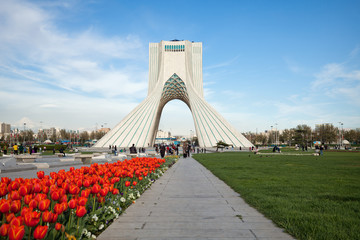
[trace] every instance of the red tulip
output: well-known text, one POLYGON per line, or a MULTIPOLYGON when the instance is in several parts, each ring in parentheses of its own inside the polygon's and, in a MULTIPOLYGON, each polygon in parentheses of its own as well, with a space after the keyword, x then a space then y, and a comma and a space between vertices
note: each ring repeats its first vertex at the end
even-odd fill
POLYGON ((139 178, 139 180, 140 182, 143 178, 141 175, 139 178))
POLYGON ((51 203, 50 199, 44 199, 40 201, 38 205, 38 207, 40 211, 44 211, 48 210, 48 207, 49 209, 51 203))
POLYGON ((91 183, 88 179, 85 179, 83 182, 83 186, 87 188, 88 187, 92 184, 91 183))
POLYGON ((91 190, 90 189, 86 189, 81 192, 81 197, 83 197, 88 198, 91 192, 91 190))
POLYGON ((13 190, 10 194, 10 199, 15 200, 21 200, 22 197, 21 196, 17 190, 13 190))
POLYGON ((0 201, 0 212, 3 213, 8 213, 10 209, 10 200, 2 199, 0 201))
POLYGON ((62 201, 61 206, 63 210, 63 212, 67 210, 68 208, 68 203, 67 202, 63 202, 62 201))
POLYGON ((116 195, 120 193, 119 190, 120 189, 114 188, 112 192, 113 195, 116 195))
POLYGON ((94 184, 92 187, 91 192, 92 194, 96 194, 101 190, 101 186, 98 184, 94 184))
POLYGON ((9 213, 7 214, 6 215, 6 222, 10 223, 11 220, 15 217, 14 213, 9 213))
POLYGON ((47 198, 47 195, 43 193, 40 193, 36 194, 35 199, 38 201, 36 202, 40 202, 42 200, 47 198))
POLYGON ((37 193, 41 192, 42 188, 41 184, 37 183, 34 185, 34 192, 37 193))
POLYGON ((60 215, 61 213, 62 215, 63 209, 62 205, 57 203, 58 204, 55 204, 54 208, 54 212, 60 215))
POLYGON ((58 232, 62 227, 63 225, 59 223, 57 223, 55 224, 55 228, 58 232))
POLYGON ((27 214, 29 211, 31 213, 33 209, 32 208, 24 207, 23 207, 21 211, 21 216, 24 217, 26 213, 27 214))
POLYGON ((55 201, 59 200, 60 196, 60 195, 59 191, 55 191, 51 192, 51 199, 55 201))
POLYGON ((4 196, 8 193, 7 184, 4 183, 0 183, 0 197, 3 197, 4 196))
POLYGON ((37 208, 38 204, 38 201, 36 199, 32 199, 29 203, 30 204, 28 204, 30 208, 37 208))
POLYGON ((121 178, 115 177, 111 179, 111 183, 113 184, 121 180, 119 179, 121 178))
POLYGON ((44 175, 44 171, 38 171, 37 174, 37 176, 39 179, 43 179, 45 174, 44 175))
POLYGON ((7 177, 2 177, 1 179, 1 183, 5 183, 7 186, 11 181, 11 179, 7 177))
POLYGON ((6 236, 8 235, 8 231, 10 226, 10 224, 2 224, 0 228, 0 235, 2 236, 6 236))
POLYGON ((135 186, 137 185, 137 182, 135 181, 133 181, 132 185, 135 186))
POLYGON ((100 190, 100 195, 103 197, 105 197, 109 191, 109 190, 107 187, 100 190))
POLYGON ((47 194, 49 191, 50 190, 48 186, 43 186, 42 191, 44 194, 47 194))
POLYGON ((57 213, 53 213, 53 217, 51 223, 55 223, 57 221, 58 215, 57 213))
POLYGON ((61 186, 63 182, 63 179, 59 179, 59 177, 56 182, 57 182, 57 186, 61 186))
POLYGON ((13 213, 17 213, 19 212, 21 208, 21 204, 20 200, 14 200, 13 202, 12 200, 10 207, 10 211, 13 213))
POLYGON ((24 199, 24 203, 28 205, 32 199, 33 197, 33 195, 31 194, 27 194, 29 195, 24 196, 23 201, 24 199))
POLYGON ((85 206, 88 200, 88 199, 84 197, 80 197, 78 200, 78 204, 82 206, 85 206))
POLYGON ((79 217, 83 217, 87 212, 86 208, 83 206, 78 206, 76 210, 76 215, 79 217))
POLYGON ((25 233, 24 225, 20 226, 16 226, 12 225, 9 229, 8 234, 9 240, 21 240, 23 237, 25 233))
POLYGON ((24 220, 23 220, 22 216, 17 216, 19 217, 15 217, 11 219, 10 223, 11 227, 12 225, 16 226, 20 226, 23 225, 24 220))
POLYGON ((33 235, 35 239, 43 239, 46 235, 48 230, 48 226, 44 226, 38 225, 40 226, 37 226, 35 230, 33 235))
POLYGON ((63 194, 59 200, 59 203, 66 202, 68 201, 67 195, 65 193, 64 196, 63 194))
POLYGON ((28 212, 29 213, 25 214, 24 219, 26 225, 30 227, 34 227, 39 223, 40 219, 41 218, 37 218, 33 216, 34 215, 28 212))
POLYGON ((70 185, 69 189, 69 193, 73 195, 75 195, 79 193, 80 189, 77 185, 73 184, 71 185, 70 185))
POLYGON ((77 203, 76 199, 71 199, 68 203, 69 208, 72 209, 76 208, 77 204, 77 203))
POLYGON ((17 181, 13 181, 9 184, 9 188, 11 188, 8 190, 12 191, 17 190, 20 186, 20 185, 17 181))
POLYGON ((44 212, 43 212, 42 216, 42 220, 45 222, 52 222, 53 217, 53 213, 50 211, 46 211, 44 212))
POLYGON ((82 179, 78 179, 76 182, 76 185, 80 188, 81 188, 83 184, 82 179))
POLYGON ((23 186, 20 186, 19 190, 19 194, 23 197, 28 194, 28 190, 26 186, 22 185, 23 186))
POLYGON ((126 181, 125 184, 126 187, 129 187, 131 183, 129 182, 131 181, 126 181))

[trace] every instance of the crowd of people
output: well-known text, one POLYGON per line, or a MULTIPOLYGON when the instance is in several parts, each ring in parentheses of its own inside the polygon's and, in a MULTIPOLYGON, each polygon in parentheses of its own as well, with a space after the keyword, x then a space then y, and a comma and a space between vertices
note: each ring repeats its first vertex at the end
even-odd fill
MULTIPOLYGON (((3 143, 5 144, 0 145, 0 152, 1 150, 4 155, 12 154, 16 155, 23 154, 30 154, 39 153, 47 151, 47 148, 46 146, 33 144, 14 144, 10 145, 7 143, 3 143)), ((65 150, 67 146, 61 146, 63 147, 58 148, 59 152, 63 154, 65 157, 65 150)), ((50 151, 52 150, 54 155, 56 151, 55 147, 53 147, 50 149, 48 149, 50 151)))

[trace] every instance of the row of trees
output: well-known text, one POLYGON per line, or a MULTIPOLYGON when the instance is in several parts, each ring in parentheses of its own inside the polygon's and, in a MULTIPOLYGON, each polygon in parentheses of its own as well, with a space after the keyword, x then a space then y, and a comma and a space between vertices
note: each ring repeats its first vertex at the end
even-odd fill
POLYGON ((79 133, 71 132, 68 131, 64 129, 62 129, 56 134, 51 135, 53 136, 48 136, 43 132, 40 131, 37 135, 37 137, 31 129, 23 131, 19 132, 21 133, 4 136, 1 137, 0 141, 5 142, 3 141, 10 142, 21 142, 19 143, 26 142, 43 142, 48 139, 52 141, 53 142, 57 142, 61 141, 66 140, 73 142, 77 142, 84 143, 90 140, 98 139, 102 138, 105 134, 105 132, 101 131, 93 131, 89 133, 90 132, 84 131, 79 133))
POLYGON ((339 144, 341 139, 345 139, 354 144, 360 144, 360 130, 343 130, 333 126, 332 124, 322 124, 316 125, 315 129, 312 129, 310 126, 303 124, 290 129, 286 129, 281 132, 277 131, 276 130, 258 134, 250 132, 244 134, 253 144, 258 145, 269 145, 282 144, 293 145, 297 144, 302 145, 311 145, 312 142, 316 141, 320 141, 326 144, 339 144))

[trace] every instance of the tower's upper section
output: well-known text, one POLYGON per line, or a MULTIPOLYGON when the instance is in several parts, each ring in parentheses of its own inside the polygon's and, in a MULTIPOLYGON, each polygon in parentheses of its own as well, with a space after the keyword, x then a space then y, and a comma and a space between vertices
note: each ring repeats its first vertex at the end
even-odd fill
POLYGON ((171 41, 162 41, 159 43, 149 43, 149 85, 148 94, 150 94, 157 86, 161 88, 169 78, 175 74, 183 80, 187 86, 193 89, 203 98, 202 61, 202 42, 192 42, 185 40, 173 40, 171 41))

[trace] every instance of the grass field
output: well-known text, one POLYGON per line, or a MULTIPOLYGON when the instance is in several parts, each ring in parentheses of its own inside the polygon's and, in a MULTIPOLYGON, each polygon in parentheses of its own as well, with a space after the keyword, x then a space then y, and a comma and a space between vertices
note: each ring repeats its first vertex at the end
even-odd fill
POLYGON ((221 153, 192 155, 196 159, 237 192, 251 205, 257 209, 297 239, 360 239, 360 153, 351 153, 325 152, 324 156, 320 156, 257 155, 246 153, 221 153))

